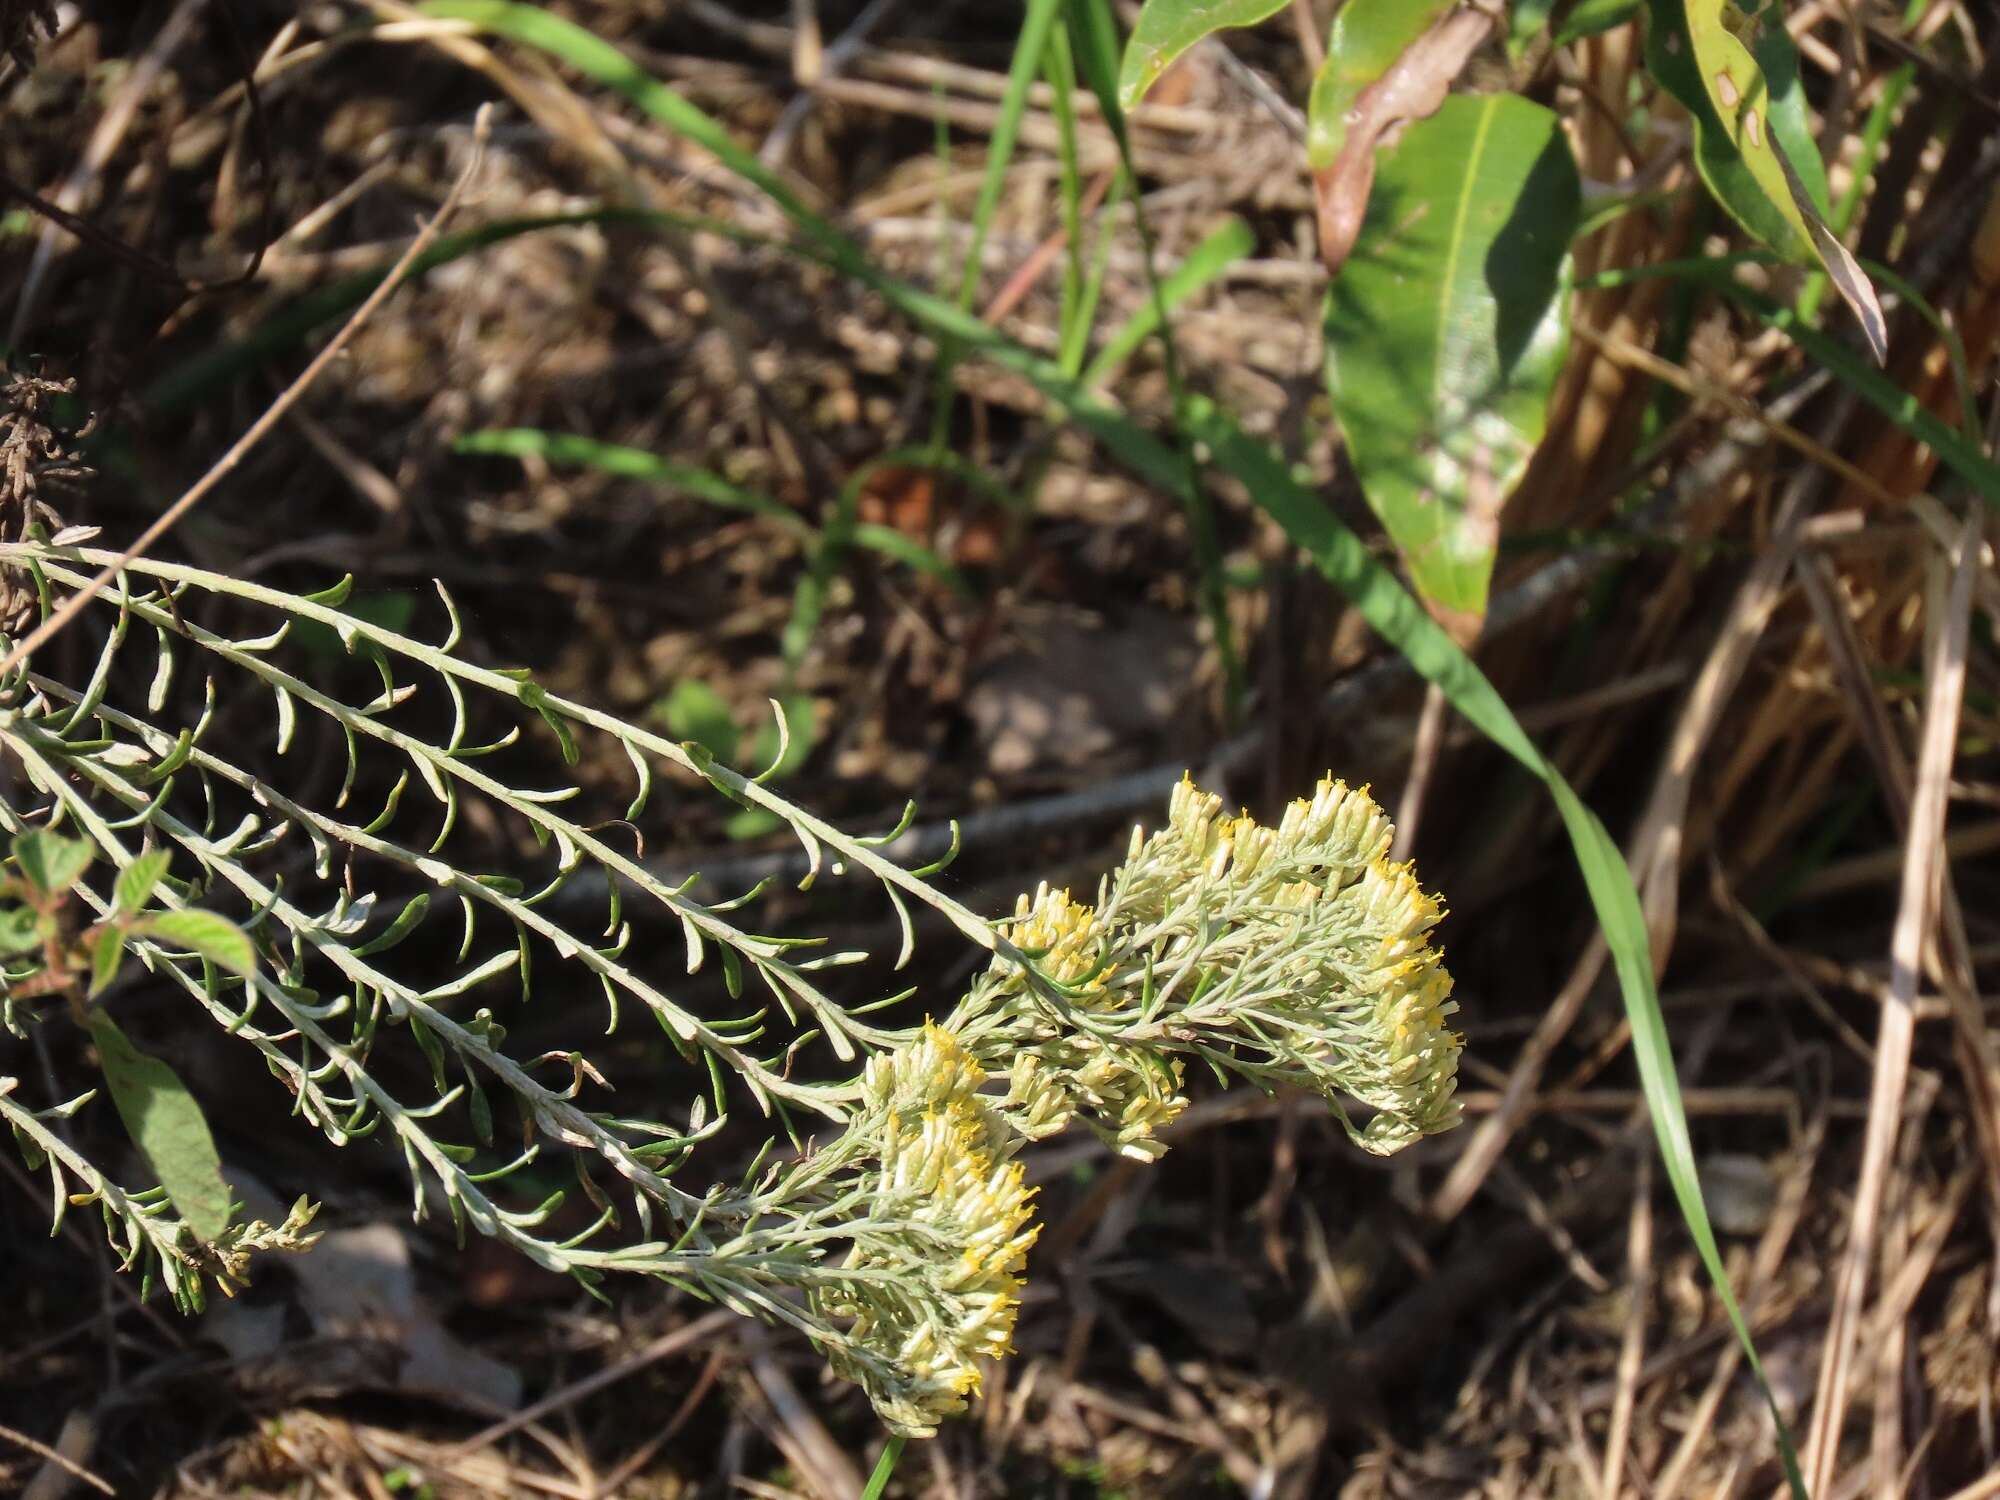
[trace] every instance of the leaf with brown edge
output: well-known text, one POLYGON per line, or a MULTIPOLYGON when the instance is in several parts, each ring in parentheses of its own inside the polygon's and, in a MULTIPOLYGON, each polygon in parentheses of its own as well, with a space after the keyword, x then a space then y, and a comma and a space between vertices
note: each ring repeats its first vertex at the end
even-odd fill
POLYGON ((1314 83, 1309 107, 1308 154, 1313 173, 1322 261, 1336 275, 1349 256, 1365 220, 1375 180, 1377 150, 1406 124, 1436 114, 1469 58, 1490 36, 1494 22, 1485 12, 1445 0, 1349 0, 1337 16, 1330 35, 1327 59, 1314 83))
MULTIPOLYGON (((1886 324, 1869 277, 1825 222, 1792 154, 1815 151, 1809 138, 1786 143, 1782 138, 1771 81, 1750 44, 1769 36, 1789 48, 1788 39, 1780 38, 1783 18, 1747 17, 1729 0, 1685 0, 1685 20, 1696 69, 1714 114, 1756 186, 1783 219, 1790 232, 1820 264, 1861 325, 1877 364, 1887 363, 1886 324)), ((1765 236, 1776 247, 1794 254, 1790 247, 1765 236)), ((1809 165, 1818 171, 1816 154, 1809 165)))

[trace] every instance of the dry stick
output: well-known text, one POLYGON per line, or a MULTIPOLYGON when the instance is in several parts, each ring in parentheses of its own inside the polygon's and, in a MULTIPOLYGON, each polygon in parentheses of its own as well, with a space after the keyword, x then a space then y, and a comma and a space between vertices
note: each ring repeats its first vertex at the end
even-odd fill
MULTIPOLYGON (((2000 1078, 1979 1000, 1973 991, 1975 968, 1949 866, 1960 840, 1948 837, 1942 913, 1946 953, 1927 945, 1925 958, 1950 1003, 1955 1027, 1955 1043, 1987 1172, 1989 1204, 2000 1210, 2000 1078)), ((1821 558, 1801 568, 1801 580, 1826 643, 1835 677, 1878 774, 1895 829, 1906 833, 1910 809, 1910 770, 1867 669, 1852 620, 1839 601, 1832 572, 1821 558)), ((1974 591, 1982 598, 1990 581, 1982 550, 1974 591)), ((1933 508, 1921 498, 1915 504, 1921 514, 1933 508)), ((1925 524, 1938 534, 1938 521, 1926 515, 1925 524)), ((1941 545, 1950 546, 1950 536, 1940 534, 1941 545)))
POLYGON ((1396 828, 1390 856, 1393 862, 1407 859, 1414 844, 1428 789, 1440 753, 1447 714, 1447 701, 1443 690, 1433 682, 1427 689, 1413 744, 1411 765, 1396 817, 1396 828))
POLYGON ((561 1410, 585 1398, 742 1321, 740 1315, 726 1309, 718 1309, 651 1342, 635 1354, 553 1392, 524 1409, 447 1449, 444 1457, 452 1460, 486 1447, 554 1411, 561 1410))
POLYGON ((5 1424, 0 1424, 0 1438, 14 1443, 70 1474, 74 1478, 89 1484, 107 1496, 116 1497, 117 1491, 108 1482, 56 1449, 5 1424))
POLYGON ((1645 1291, 1652 1269, 1652 1220, 1651 1215, 1652 1155, 1640 1152, 1628 1234, 1628 1310, 1617 1367, 1617 1385, 1605 1445, 1600 1494, 1604 1500, 1618 1500, 1640 1374, 1644 1359, 1647 1306, 1645 1291))
POLYGON ((260 443, 336 359, 359 330, 402 283, 457 208, 482 159, 490 124, 490 106, 482 106, 475 124, 472 156, 436 215, 424 225, 383 280, 299 376, 217 462, 138 537, 115 561, 105 567, 0 660, 0 677, 5 677, 73 620, 128 564, 141 556, 194 509, 260 443))
POLYGON ((1914 1029, 1913 1008, 1925 939, 1933 920, 1950 771, 1963 698, 1973 585, 1980 550, 1977 518, 1966 521, 1958 541, 1945 617, 1935 648, 1891 953, 1891 992, 1880 1013, 1869 1122, 1845 1251, 1838 1274, 1804 1465, 1809 1493, 1827 1493, 1837 1456, 1876 1226, 1903 1105, 1914 1029))

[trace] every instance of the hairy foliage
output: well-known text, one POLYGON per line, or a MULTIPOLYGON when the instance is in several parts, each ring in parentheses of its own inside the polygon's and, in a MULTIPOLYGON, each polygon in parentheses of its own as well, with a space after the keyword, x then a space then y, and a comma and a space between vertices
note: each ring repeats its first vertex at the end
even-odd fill
MULTIPOLYGON (((977 1382, 977 1360, 1005 1351, 1032 1224, 1018 1149, 1078 1116, 1134 1155, 1157 1155, 1187 1055, 1259 1083, 1351 1094, 1374 1113, 1356 1139, 1383 1151, 1450 1124, 1457 1041, 1440 1028, 1449 983, 1426 940, 1438 910, 1385 855, 1388 825, 1365 796, 1330 783, 1268 831, 1184 786, 1160 835, 1140 838, 1094 909, 1044 894, 1010 921, 989 924, 880 852, 889 838, 845 835, 708 754, 542 689, 529 675, 467 661, 456 606, 440 587, 446 639, 434 645, 344 609, 352 583, 302 597, 180 563, 135 561, 95 603, 98 656, 80 686, 25 665, 0 695, 0 744, 20 774, 0 810, 24 872, 63 848, 58 897, 97 920, 72 942, 57 911, 42 964, 6 970, 0 1017, 17 1036, 59 1014, 58 995, 92 1028, 122 1117, 134 1115, 110 1068, 114 1051, 154 1096, 182 1109, 179 1079, 131 1049, 100 1008, 125 951, 177 1017, 205 1016, 279 1080, 299 1120, 337 1146, 382 1133, 401 1150, 419 1217, 432 1208, 590 1286, 614 1269, 654 1276, 805 1332, 902 1433, 928 1433, 977 1382), (965 998, 916 1031, 879 1025, 830 978, 865 955, 748 928, 742 914, 762 888, 717 900, 662 878, 634 845, 663 774, 775 815, 806 849, 809 875, 870 881, 901 919, 900 968, 913 951, 912 899, 994 955, 965 998), (493 1006, 537 987, 568 1004, 595 993, 607 1035, 648 1016, 689 1066, 679 1119, 634 1118, 600 1106, 604 1081, 580 1048, 516 1056, 493 1006), (574 767, 594 739, 621 749, 632 779, 622 818, 586 820, 578 783, 535 784, 557 758, 574 767), (693 1177, 695 1150, 748 1108, 782 1126, 744 1176, 693 1177), (552 1228, 562 1193, 525 1207, 518 1186, 549 1151, 568 1154, 596 1217, 578 1232, 552 1228), (431 1089, 419 1098, 377 1056, 393 1040, 426 1058, 431 1089), (496 835, 538 852, 503 873, 475 866, 496 835), (688 976, 717 963, 723 982, 690 999, 661 971, 668 957, 688 976), (833 1053, 832 1081, 794 1065, 811 1043, 833 1053), (90 996, 61 978, 96 953, 90 996), (494 1098, 513 1103, 518 1131, 499 1121, 494 1098)), ((253 1249, 306 1247, 310 1204, 279 1226, 197 1224, 159 1151, 139 1140, 167 1188, 128 1193, 70 1144, 61 1124, 83 1098, 37 1112, 0 1079, 0 1110, 57 1197, 98 1203, 121 1253, 194 1305, 205 1275, 228 1287, 253 1249)), ((43 613, 115 558, 77 533, 0 545, 43 613)))

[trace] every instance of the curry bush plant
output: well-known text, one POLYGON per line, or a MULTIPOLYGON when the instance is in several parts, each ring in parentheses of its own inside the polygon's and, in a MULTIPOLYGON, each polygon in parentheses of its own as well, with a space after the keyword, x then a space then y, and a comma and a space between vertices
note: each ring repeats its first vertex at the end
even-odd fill
MULTIPOLYGON (((419 1218, 433 1208, 593 1287, 615 1270, 656 1277, 806 1334, 900 1434, 926 1435, 978 1385, 980 1360, 1006 1353, 1036 1219, 1020 1156, 1026 1143, 1077 1126, 1134 1158, 1156 1158, 1185 1099, 1188 1065, 1325 1097, 1362 1147, 1387 1153, 1456 1120, 1450 981, 1429 938, 1440 912, 1406 866, 1389 863, 1390 825, 1366 794, 1329 779, 1267 828, 1187 783, 1090 901, 1042 888, 997 923, 982 919, 882 852, 889 838, 846 835, 708 754, 464 657, 453 601, 439 588, 448 634, 435 645, 345 610, 351 584, 298 596, 195 566, 136 560, 76 623, 96 661, 75 683, 24 663, 0 694, 11 867, 0 889, 4 1023, 15 1035, 76 1023, 89 1031, 100 1076, 68 1077, 69 1102, 37 1109, 27 1080, 0 1077, 0 1108, 28 1165, 49 1175, 57 1218, 70 1203, 96 1206, 119 1253, 189 1308, 240 1281, 252 1251, 309 1248, 313 1207, 303 1199, 281 1225, 239 1220, 198 1100, 167 1065, 128 1041, 106 1008, 132 1004, 261 1058, 301 1125, 339 1146, 378 1133, 401 1149, 419 1218), (709 901, 649 868, 634 839, 664 773, 776 816, 804 845, 812 873, 878 883, 902 920, 901 964, 912 951, 911 901, 926 904, 992 955, 964 993, 909 1000, 914 1028, 880 1024, 881 1005, 841 998, 832 977, 863 956, 745 926, 749 894, 709 901), (672 1119, 621 1114, 585 1051, 590 1035, 641 1022, 659 1025, 692 1069, 672 1119), (632 786, 622 819, 590 821, 571 810, 581 786, 533 784, 528 770, 605 745, 624 754, 632 786), (159 1185, 128 1189, 62 1125, 99 1088, 108 1093, 159 1185), (518 1056, 488 1001, 510 984, 564 1008, 575 1038, 565 1049, 518 1056), (581 1228, 552 1228, 561 1193, 529 1208, 519 1186, 544 1153, 568 1154, 596 1216, 581 1228), (768 1122, 768 1147, 738 1176, 701 1148, 745 1109, 768 1122), (473 867, 460 827, 527 834, 541 855, 505 872, 473 867), (680 998, 657 974, 661 930, 687 973, 718 964, 728 1004, 680 998), (363 665, 366 691, 337 693, 306 668, 313 655, 363 665), (421 1098, 384 1062, 402 1047, 428 1064, 421 1098), (822 1042, 839 1066, 809 1071, 800 1049, 822 1042)), ((116 558, 80 530, 0 546, 0 565, 46 612, 116 558)))

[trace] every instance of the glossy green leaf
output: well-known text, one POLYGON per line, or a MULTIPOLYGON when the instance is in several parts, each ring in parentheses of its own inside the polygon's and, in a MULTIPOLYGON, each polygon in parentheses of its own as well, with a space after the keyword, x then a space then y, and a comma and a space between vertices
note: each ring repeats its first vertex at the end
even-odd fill
POLYGON ((44 898, 68 893, 92 862, 93 851, 87 843, 38 829, 20 835, 12 842, 12 853, 22 878, 31 890, 44 898))
POLYGON ((1503 505, 1544 433, 1549 400, 1566 351, 1572 270, 1568 247, 1582 208, 1579 176, 1557 116, 1520 96, 1454 96, 1381 153, 1366 219, 1352 254, 1330 289, 1327 307, 1327 374, 1337 417, 1365 496, 1401 550, 1418 590, 1462 638, 1469 638, 1484 615, 1503 505))
POLYGON ((1118 80, 1118 98, 1124 109, 1133 107, 1180 56, 1216 31, 1253 26, 1283 11, 1289 0, 1146 0, 1124 52, 1118 80))
POLYGON ((170 852, 156 847, 140 854, 119 873, 115 888, 116 909, 126 915, 141 912, 166 873, 170 860, 170 852))
MULTIPOLYGON (((1330 166, 1346 142, 1349 118, 1362 92, 1372 85, 1454 4, 1454 0, 1349 0, 1336 14, 1330 30, 1326 57, 1312 84, 1308 110, 1308 162, 1315 170, 1330 166)), ((1529 25, 1532 17, 1516 17, 1529 25)))
POLYGON ((201 1108, 169 1065, 139 1050, 104 1010, 93 1010, 89 1023, 111 1099, 127 1131, 152 1168, 180 1216, 201 1239, 212 1242, 225 1232, 230 1222, 231 1194, 221 1174, 219 1157, 201 1108))
POLYGON ((250 938, 234 923, 219 914, 197 908, 148 915, 129 929, 135 934, 155 938, 166 946, 192 952, 221 968, 245 978, 253 974, 256 966, 255 950, 250 938))
POLYGON ((1656 78, 1688 109, 1696 127, 1696 163, 1715 198, 1754 236, 1794 262, 1821 265, 1858 320, 1879 363, 1886 359, 1886 327, 1870 279, 1827 225, 1828 191, 1798 73, 1797 53, 1776 10, 1745 18, 1730 0, 1652 0, 1647 59, 1656 78))

